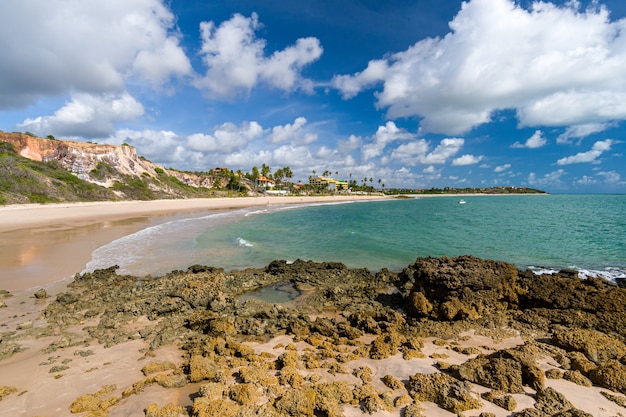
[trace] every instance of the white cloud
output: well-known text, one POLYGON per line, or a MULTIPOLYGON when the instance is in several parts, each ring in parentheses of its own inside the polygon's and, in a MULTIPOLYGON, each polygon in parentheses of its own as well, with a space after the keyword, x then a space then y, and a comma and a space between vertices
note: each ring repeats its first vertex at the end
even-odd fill
POLYGON ((263 128, 256 121, 244 122, 239 127, 234 124, 229 122, 221 125, 214 130, 213 134, 206 134, 198 133, 190 135, 187 139, 187 145, 194 150, 203 152, 228 153, 246 147, 253 139, 257 138, 263 134, 263 128))
POLYGON ((497 173, 499 173, 507 170, 511 168, 511 164, 507 164, 509 163, 495 167, 493 171, 497 173))
POLYGON ((386 73, 388 69, 387 61, 383 60, 373 60, 368 63, 368 67, 363 71, 352 76, 342 75, 333 77, 332 83, 334 87, 341 91, 343 97, 347 99, 356 96, 363 88, 371 86, 384 79, 386 73))
POLYGON ((161 83, 173 74, 178 75, 186 75, 191 73, 191 65, 187 57, 184 52, 178 44, 178 39, 171 37, 162 40, 162 44, 153 50, 140 50, 133 64, 133 68, 137 74, 155 84, 161 83))
POLYGON ((142 105, 126 92, 120 95, 109 94, 95 95, 79 93, 51 116, 42 116, 26 120, 18 126, 28 131, 44 136, 50 133, 61 136, 76 136, 92 138, 107 136, 115 133, 115 122, 132 120, 144 114, 144 109, 142 105))
POLYGON ((557 170, 546 174, 542 177, 538 177, 534 172, 529 173, 527 182, 532 186, 547 187, 552 187, 561 188, 561 178, 566 172, 562 169, 557 170))
POLYGON ((373 141, 363 146, 362 151, 363 159, 367 160, 371 158, 379 156, 387 145, 398 140, 408 140, 414 138, 416 134, 413 134, 397 127, 394 122, 388 121, 385 126, 379 126, 376 133, 373 137, 373 141))
POLYGON ((590 163, 596 162, 599 157, 605 152, 610 150, 612 145, 614 141, 610 139, 607 139, 603 141, 598 141, 593 145, 592 149, 586 152, 582 152, 575 155, 570 156, 559 159, 557 162, 558 165, 565 165, 577 163, 590 163))
POLYGON ((610 123, 590 123, 588 124, 584 124, 572 126, 568 127, 565 132, 557 137, 556 142, 559 144, 567 144, 571 143, 570 139, 574 138, 581 139, 588 136, 592 134, 601 132, 607 129, 613 125, 610 123))
POLYGON ((460 157, 456 158, 452 161, 452 165, 455 166, 460 166, 471 165, 479 163, 483 158, 483 156, 477 156, 469 154, 465 154, 460 157))
POLYGON ((303 117, 298 117, 293 124, 286 124, 283 126, 275 126, 272 130, 271 134, 267 138, 268 143, 276 144, 279 143, 297 139, 302 129, 307 123, 307 119, 303 117))
POLYGON ((313 160, 313 158, 308 147, 304 146, 284 145, 272 151, 272 162, 280 167, 288 166, 293 170, 300 168, 308 169, 313 160))
POLYGON ((422 139, 403 144, 398 146, 390 155, 391 159, 395 159, 399 160, 403 163, 410 165, 415 165, 418 159, 422 157, 427 153, 429 149, 429 145, 427 141, 422 139))
MULTIPOLYGON (((412 166, 417 164, 428 165, 434 165, 445 164, 447 160, 457 154, 464 144, 464 140, 460 138, 444 138, 432 152, 428 152, 430 148, 429 143, 423 139, 417 140, 398 146, 390 155, 391 159, 396 159, 408 165, 412 166)), ((461 161, 468 161, 470 156, 461 157, 461 161)))
POLYGON ((604 178, 604 182, 607 183, 612 184, 616 184, 623 183, 621 180, 621 175, 615 171, 602 171, 597 173, 604 178))
POLYGON ((491 120, 492 113, 499 109, 516 109, 520 126, 561 126, 595 124, 600 125, 613 121, 626 119, 626 87, 622 70, 626 65, 626 20, 611 21, 605 7, 590 7, 580 12, 578 2, 569 2, 561 7, 547 2, 534 2, 528 10, 512 0, 471 0, 463 3, 461 10, 450 23, 451 30, 445 37, 423 39, 404 51, 371 62, 363 72, 335 77, 333 84, 347 98, 380 83, 383 88, 376 93, 378 107, 387 108, 390 119, 419 116, 425 131, 449 134, 460 134, 491 120))
POLYGON ((0 42, 2 53, 0 64, 0 109, 22 107, 36 102, 39 98, 52 95, 103 94, 123 94, 127 78, 133 78, 134 82, 163 83, 171 77, 191 74, 191 65, 179 43, 179 35, 175 30, 175 18, 161 0, 114 0, 103 2, 75 0, 5 0, 0 3, 0 42))
POLYGON ((588 176, 584 176, 575 182, 577 183, 575 184, 584 185, 590 185, 598 183, 596 182, 598 181, 593 178, 588 176))
POLYGON ((185 148, 185 140, 171 131, 166 131, 146 130, 138 131, 127 129, 121 129, 102 141, 109 144, 118 145, 126 143, 135 147, 140 156, 144 156, 154 162, 161 164, 172 164, 186 162, 194 159, 194 153, 185 148))
POLYGON ((524 144, 519 142, 515 142, 511 147, 516 148, 527 148, 532 149, 539 148, 545 145, 547 141, 543 134, 542 130, 536 130, 534 134, 529 138, 528 138, 524 144))
POLYGON ((318 39, 311 37, 298 39, 294 45, 275 52, 269 57, 265 56, 265 40, 257 38, 255 32, 262 26, 254 12, 250 18, 237 14, 217 27, 213 21, 200 23, 202 42, 201 54, 207 69, 205 76, 197 80, 196 85, 219 97, 230 97, 242 91, 249 91, 262 81, 272 87, 287 91, 298 89, 310 90, 311 82, 301 76, 301 70, 307 65, 317 60, 323 51, 318 39))
POLYGON ((438 146, 431 153, 422 156, 418 158, 419 162, 424 165, 435 164, 444 164, 451 157, 458 153, 462 147, 464 143, 464 139, 458 138, 447 138, 442 140, 438 146))
POLYGON ((345 141, 339 141, 338 144, 338 149, 343 152, 347 153, 359 148, 362 144, 362 138, 358 136, 354 135, 350 135, 350 137, 345 141))

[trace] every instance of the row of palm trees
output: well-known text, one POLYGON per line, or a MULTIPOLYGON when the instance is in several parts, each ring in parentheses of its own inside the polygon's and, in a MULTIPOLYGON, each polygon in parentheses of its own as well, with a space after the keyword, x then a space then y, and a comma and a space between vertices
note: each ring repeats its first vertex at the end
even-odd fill
MULTIPOLYGON (((242 190, 238 179, 246 178, 252 182, 256 183, 259 178, 263 176, 274 181, 276 186, 280 188, 285 179, 290 180, 293 176, 293 172, 289 166, 279 168, 272 172, 271 167, 264 162, 260 168, 254 165, 249 173, 245 173, 241 170, 234 171, 228 171, 229 181, 226 188, 236 190, 242 190)), ((374 181, 373 177, 364 177, 360 184, 353 178, 353 174, 349 172, 349 188, 355 191, 360 191, 373 192, 378 190, 374 186, 374 181)), ((325 177, 329 177, 334 173, 328 169, 322 172, 321 176, 325 177)), ((380 178, 377 181, 379 190, 385 190, 385 185, 380 178)), ((312 170, 312 177, 315 177, 317 174, 316 170, 312 170)), ((340 172, 334 171, 335 177, 338 178, 340 172)), ((222 176, 228 173, 223 171, 222 176)))
MULTIPOLYGON (((372 177, 369 178, 369 184, 371 185, 367 186, 368 178, 366 177, 363 178, 362 185, 358 185, 357 181, 352 179, 352 173, 349 173, 349 181, 348 183, 350 188, 355 189, 359 189, 365 191, 374 191, 375 189, 373 185, 373 181, 374 181, 372 177)), ((384 191, 385 185, 379 177, 377 181, 380 188, 384 191)), ((322 174, 323 177, 329 177, 333 173, 326 169, 322 174)), ((316 170, 311 170, 314 178, 316 175, 316 170)), ((338 176, 339 172, 335 170, 335 175, 338 176)))
POLYGON ((267 164, 263 163, 260 170, 257 166, 253 166, 250 172, 242 175, 254 182, 261 176, 274 180, 277 185, 281 184, 284 178, 290 179, 293 177, 293 173, 290 167, 288 166, 276 169, 272 174, 271 168, 267 164))

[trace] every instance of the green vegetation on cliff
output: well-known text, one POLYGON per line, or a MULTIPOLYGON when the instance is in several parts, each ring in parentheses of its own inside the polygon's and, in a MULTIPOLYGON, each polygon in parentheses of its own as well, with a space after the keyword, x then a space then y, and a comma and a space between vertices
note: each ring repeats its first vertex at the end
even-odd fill
POLYGON ((87 175, 94 181, 101 183, 114 183, 110 188, 80 178, 63 167, 56 161, 40 162, 20 156, 12 144, 0 141, 0 205, 31 203, 49 203, 91 201, 146 200, 176 198, 208 197, 215 196, 216 192, 206 188, 187 185, 174 176, 167 174, 165 170, 160 169, 156 170, 156 176, 145 174, 140 177, 121 173, 109 164, 102 162, 87 175))
POLYGON ((16 151, 13 145, 5 142, 0 142, 0 204, 35 203, 45 203, 69 201, 91 201, 114 200, 118 199, 114 193, 104 187, 82 180, 58 165, 57 161, 39 162, 22 157, 16 151))

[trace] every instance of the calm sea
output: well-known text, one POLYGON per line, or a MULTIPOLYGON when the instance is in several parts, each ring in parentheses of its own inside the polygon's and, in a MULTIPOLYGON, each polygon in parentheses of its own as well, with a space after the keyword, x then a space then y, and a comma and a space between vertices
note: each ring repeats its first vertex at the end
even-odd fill
POLYGON ((539 271, 575 268, 587 275, 601 275, 611 279, 626 276, 626 195, 524 195, 520 196, 490 196, 462 197, 467 204, 459 204, 460 197, 413 198, 381 201, 318 205, 276 206, 219 213, 211 212, 158 225, 120 239, 96 250, 86 270, 120 265, 120 272, 142 275, 158 275, 176 269, 185 269, 194 263, 228 268, 263 267, 275 259, 295 260, 338 261, 352 267, 365 267, 373 271, 383 269, 400 270, 418 257, 471 255, 514 263, 520 268, 531 268, 539 271))

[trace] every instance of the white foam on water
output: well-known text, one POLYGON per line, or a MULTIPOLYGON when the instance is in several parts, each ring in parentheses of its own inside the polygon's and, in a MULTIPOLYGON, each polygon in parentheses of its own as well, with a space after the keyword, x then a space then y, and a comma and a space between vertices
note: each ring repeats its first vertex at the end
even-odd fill
POLYGON ((113 265, 117 265, 121 268, 117 271, 122 274, 135 273, 129 270, 129 266, 140 263, 158 265, 160 260, 154 245, 161 244, 166 236, 172 243, 193 240, 202 232, 213 226, 229 220, 235 220, 244 216, 249 210, 242 209, 233 211, 214 213, 204 216, 179 219, 149 227, 111 242, 98 248, 92 252, 92 256, 82 273, 107 268, 113 265))
MULTIPOLYGON (((580 278, 585 279, 589 277, 600 278, 615 282, 619 278, 626 278, 626 268, 614 267, 607 267, 600 270, 580 268, 576 266, 571 266, 566 269, 571 269, 577 271, 580 278)), ((529 268, 535 275, 552 274, 556 274, 562 269, 539 267, 529 266, 529 268)))
POLYGON ((246 247, 254 247, 254 244, 240 237, 239 237, 235 240, 237 240, 239 246, 246 247))

